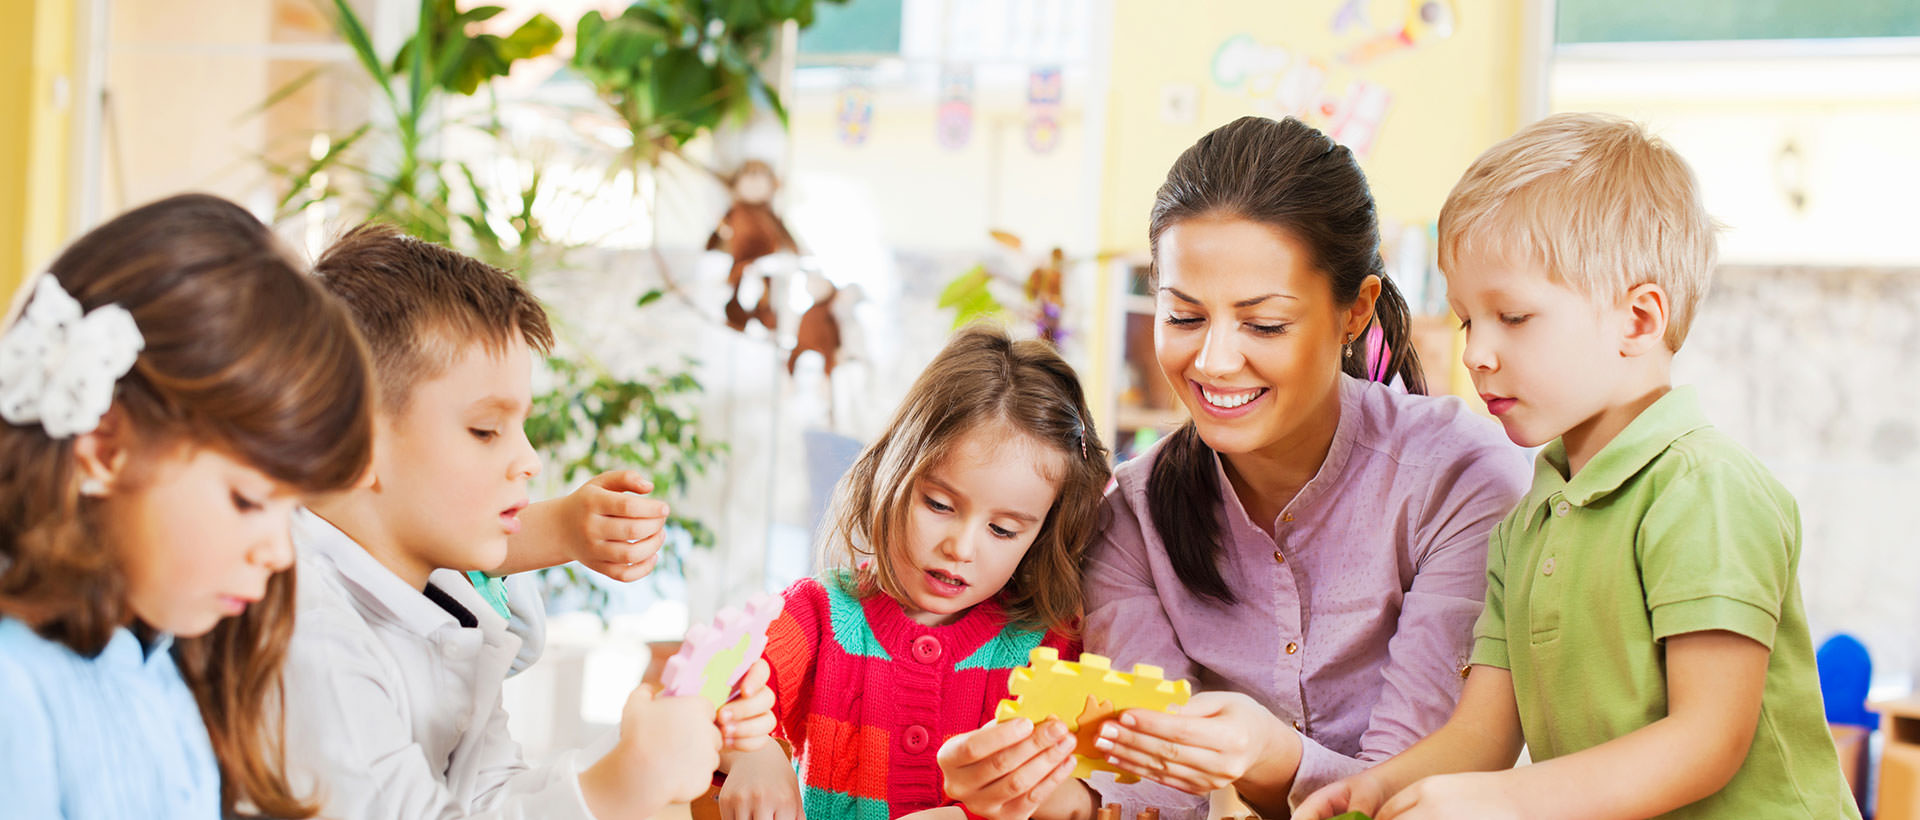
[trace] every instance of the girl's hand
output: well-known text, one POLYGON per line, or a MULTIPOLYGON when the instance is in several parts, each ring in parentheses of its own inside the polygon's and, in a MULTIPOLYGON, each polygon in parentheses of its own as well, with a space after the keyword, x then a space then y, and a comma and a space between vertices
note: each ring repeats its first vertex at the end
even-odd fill
POLYGON ((1429 777, 1416 782, 1393 797, 1375 816, 1375 820, 1440 820, 1444 818, 1470 818, 1474 820, 1521 820, 1523 814, 1513 797, 1504 787, 1507 781, 1500 772, 1473 772, 1429 777))
POLYGON ((1311 795, 1292 814, 1292 820, 1325 820, 1346 812, 1359 811, 1372 816, 1378 814, 1387 796, 1382 785, 1365 771, 1322 787, 1311 795))
POLYGON ((949 738, 936 755, 944 776, 947 796, 964 804, 971 813, 996 820, 1026 820, 1072 772, 1075 737, 1060 721, 1050 719, 1037 728, 1025 717, 1001 723, 991 723, 980 729, 949 738))
POLYGON ((767 745, 757 750, 734 757, 718 797, 720 814, 723 820, 804 820, 801 791, 797 776, 784 752, 778 745, 767 745))
POLYGON ((1298 735, 1250 697, 1236 692, 1202 692, 1172 714, 1143 709, 1131 709, 1102 727, 1096 746, 1111 764, 1125 771, 1199 796, 1233 784, 1260 766, 1262 778, 1290 782, 1298 767, 1301 751, 1298 735))
POLYGON ((770 674, 770 669, 765 659, 755 661, 741 680, 738 694, 718 711, 715 722, 722 734, 726 749, 736 752, 750 752, 768 745, 770 732, 775 728, 776 720, 772 710, 775 704, 775 695, 767 684, 770 674))

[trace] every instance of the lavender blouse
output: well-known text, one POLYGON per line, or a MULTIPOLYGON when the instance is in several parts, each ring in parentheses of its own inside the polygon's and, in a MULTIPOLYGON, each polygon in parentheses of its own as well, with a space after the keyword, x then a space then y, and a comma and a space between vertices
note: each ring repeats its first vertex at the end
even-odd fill
MULTIPOLYGON (((1403 750, 1444 723, 1458 699, 1471 646, 1471 628, 1484 603, 1488 534, 1525 492, 1532 472, 1527 458, 1492 421, 1475 416, 1460 399, 1425 397, 1343 376, 1340 383, 1341 414, 1327 460, 1271 526, 1277 540, 1250 520, 1219 465, 1222 574, 1239 601, 1227 607, 1190 594, 1177 577, 1147 510, 1146 481, 1158 448, 1120 467, 1106 503, 1110 518, 1091 550, 1085 573, 1086 650, 1108 656, 1120 670, 1139 662, 1163 667, 1168 678, 1190 678, 1197 689, 1242 691, 1301 732, 1304 750, 1290 798, 1295 804, 1318 788, 1403 750)), ((1122 786, 1102 774, 1092 783, 1104 802, 1122 802, 1124 818, 1155 805, 1165 818, 1205 817, 1206 800, 1146 781, 1122 786)))

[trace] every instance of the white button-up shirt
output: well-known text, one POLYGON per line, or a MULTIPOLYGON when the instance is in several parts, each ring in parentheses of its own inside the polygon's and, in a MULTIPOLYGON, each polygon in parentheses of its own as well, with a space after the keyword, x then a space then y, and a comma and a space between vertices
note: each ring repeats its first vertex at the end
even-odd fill
POLYGON ((464 628, 453 615, 389 571, 343 532, 307 510, 295 520, 294 539, 299 558, 298 615, 285 669, 287 754, 290 770, 319 788, 324 816, 353 820, 416 820, 434 818, 592 818, 577 782, 584 756, 573 751, 546 767, 529 768, 509 734, 500 689, 523 643, 458 571, 434 571, 428 582, 472 613, 479 625, 464 628))

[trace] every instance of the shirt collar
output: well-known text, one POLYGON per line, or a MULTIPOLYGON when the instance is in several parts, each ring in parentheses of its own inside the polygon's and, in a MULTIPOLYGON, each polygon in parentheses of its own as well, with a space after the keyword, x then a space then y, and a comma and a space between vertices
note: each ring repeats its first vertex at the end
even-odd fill
POLYGON ((1570 480, 1566 479, 1568 463, 1564 439, 1556 439, 1543 449, 1536 464, 1536 485, 1560 488, 1562 497, 1574 506, 1584 506, 1610 495, 1639 473, 1681 437, 1710 425, 1699 405, 1696 390, 1689 386, 1672 389, 1643 411, 1570 480))
POLYGON ((174 666, 169 652, 175 640, 170 633, 154 633, 149 641, 142 641, 131 627, 122 626, 116 629, 98 656, 98 662, 109 667, 139 669, 151 666, 156 663, 164 663, 169 667, 174 666))
MULTIPOLYGON (((461 626, 453 615, 389 570, 342 530, 309 510, 301 509, 294 517, 293 536, 301 557, 327 562, 335 569, 344 586, 362 608, 377 613, 413 633, 424 636, 444 628, 461 626)), ((456 572, 436 571, 429 581, 467 608, 485 626, 504 628, 505 623, 464 579, 455 584, 446 578, 460 578, 456 572)))

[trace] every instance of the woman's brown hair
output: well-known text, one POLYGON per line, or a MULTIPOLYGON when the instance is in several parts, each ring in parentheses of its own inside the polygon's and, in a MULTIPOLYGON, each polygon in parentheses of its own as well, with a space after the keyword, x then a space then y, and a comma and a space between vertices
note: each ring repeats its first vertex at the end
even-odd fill
MULTIPOLYGON (((263 224, 237 205, 212 196, 183 194, 129 211, 76 240, 46 272, 88 312, 111 303, 130 311, 145 344, 131 370, 115 384, 113 406, 126 420, 143 455, 185 445, 219 449, 304 494, 346 488, 363 474, 370 459, 372 386, 365 348, 343 308, 306 276, 263 224)), ((96 509, 79 494, 72 438, 52 439, 39 424, 0 424, 0 612, 87 657, 98 654, 118 627, 133 623, 113 545, 103 543, 96 509)), ((224 813, 311 817, 317 809, 294 793, 284 773, 278 676, 294 624, 294 577, 291 568, 272 577, 264 599, 202 636, 175 641, 175 659, 203 714, 221 770, 224 813)))
POLYGON ((1000 423, 1062 453, 1064 468, 1057 497, 1034 541, 998 599, 1009 621, 1035 624, 1070 634, 1076 631, 1081 602, 1080 568, 1084 551, 1096 531, 1103 492, 1110 477, 1108 455, 1097 434, 1076 374, 1049 344, 1034 340, 1014 342, 998 328, 971 327, 956 335, 917 378, 886 429, 861 455, 837 488, 824 550, 829 558, 852 564, 871 558, 868 569, 858 572, 854 593, 863 597, 882 591, 898 600, 907 599, 891 570, 921 478, 954 451, 962 436, 987 424, 1000 423))
MULTIPOLYGON (((1203 136, 1175 161, 1156 197, 1148 226, 1156 279, 1159 237, 1176 224, 1203 216, 1248 220, 1288 234, 1310 249, 1313 269, 1327 277, 1336 305, 1352 305, 1368 277, 1377 277, 1381 288, 1373 313, 1392 363, 1389 372, 1369 374, 1369 355, 1345 356, 1342 367, 1349 377, 1390 381, 1398 376, 1409 392, 1425 394, 1425 382, 1412 339, 1409 305, 1387 275, 1379 251, 1379 231, 1375 203, 1359 164, 1348 148, 1298 120, 1242 117, 1203 136)), ((1227 605, 1236 599, 1218 568, 1221 490, 1216 476, 1215 455, 1189 421, 1162 443, 1149 474, 1147 497, 1151 520, 1166 547, 1170 563, 1189 592, 1227 605)), ((1351 344, 1364 348, 1365 333, 1351 344)))

